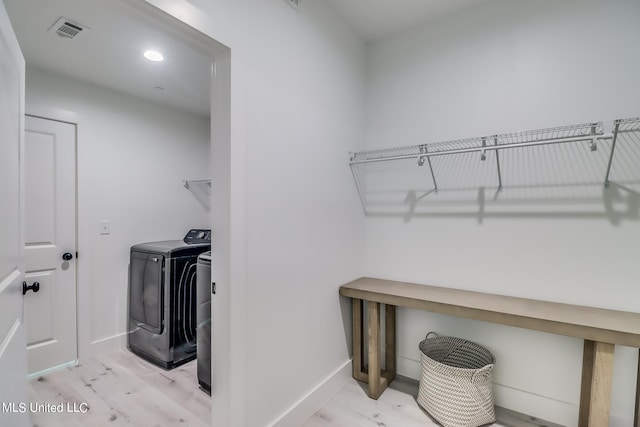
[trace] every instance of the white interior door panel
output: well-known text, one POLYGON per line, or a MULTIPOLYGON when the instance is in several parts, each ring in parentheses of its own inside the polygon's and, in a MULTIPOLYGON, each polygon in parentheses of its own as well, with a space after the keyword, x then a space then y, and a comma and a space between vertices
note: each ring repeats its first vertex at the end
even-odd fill
POLYGON ((0 1, 0 379, 0 426, 25 427, 30 425, 28 412, 20 410, 20 404, 27 402, 27 393, 25 332, 23 324, 22 283, 24 274, 22 250, 24 233, 24 227, 22 219, 23 207, 22 191, 23 187, 22 153, 24 105, 24 83, 25 69, 24 60, 3 4, 0 1))
POLYGON ((76 293, 76 152, 75 125, 46 119, 27 116, 25 124, 25 175, 26 233, 25 244, 26 280, 29 285, 39 284, 38 292, 29 291, 25 296, 25 321, 27 333, 28 365, 30 374, 77 360, 76 293))

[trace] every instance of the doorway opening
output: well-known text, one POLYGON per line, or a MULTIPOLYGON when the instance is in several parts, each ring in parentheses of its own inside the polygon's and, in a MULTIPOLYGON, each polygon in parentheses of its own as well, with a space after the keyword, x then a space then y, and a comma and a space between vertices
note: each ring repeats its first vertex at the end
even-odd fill
MULTIPOLYGON (((137 86, 146 85, 147 93, 143 95, 128 87, 112 88, 106 83, 90 80, 103 74, 79 71, 79 64, 91 60, 85 57, 75 60, 77 76, 58 65, 75 61, 61 57, 48 64, 47 53, 22 47, 27 65, 27 113, 76 125, 78 150, 75 158, 77 169, 77 261, 77 290, 75 308, 77 325, 77 358, 83 363, 98 355, 126 347, 127 281, 128 248, 134 243, 171 238, 186 231, 180 209, 171 212, 171 203, 157 204, 154 191, 169 193, 168 199, 179 199, 203 208, 202 200, 197 200, 183 185, 183 181, 207 178, 201 163, 207 162, 211 176, 211 142, 224 147, 229 146, 229 96, 230 90, 229 49, 146 2, 125 0, 105 3, 120 14, 121 24, 135 32, 152 21, 158 32, 188 46, 199 55, 208 59, 204 72, 208 80, 189 95, 187 74, 166 84, 148 78, 137 86), (160 157, 180 163, 177 153, 191 143, 174 136, 175 147, 165 143, 166 128, 140 130, 132 126, 128 128, 133 141, 147 140, 145 147, 128 144, 116 137, 104 142, 98 135, 107 128, 97 120, 96 107, 90 114, 82 109, 87 100, 73 103, 66 96, 75 91, 83 92, 92 100, 99 99, 113 108, 121 96, 141 97, 144 101, 122 109, 137 108, 142 120, 148 118, 151 109, 139 108, 145 102, 162 103, 162 97, 172 98, 167 107, 184 111, 176 114, 166 114, 158 119, 168 126, 179 115, 184 116, 183 125, 188 122, 196 123, 191 129, 185 124, 184 132, 191 132, 202 121, 207 120, 207 149, 179 165, 183 172, 180 177, 172 176, 170 182, 148 172, 160 157), (176 220, 170 236, 154 236, 144 227, 155 220, 159 230, 171 215, 176 220), (56 106, 45 93, 31 94, 30 83, 36 81, 40 88, 64 87, 63 91, 52 90, 51 94, 61 94, 56 106), (147 205, 157 205, 159 211, 169 211, 162 220, 150 215, 146 221, 135 215, 147 205), (199 98, 203 93, 207 101, 206 119, 198 108, 188 106, 186 100, 199 98), (182 86, 182 96, 173 96, 174 84, 182 86), (68 83, 69 79, 79 79, 78 88, 68 83), (200 166, 189 168, 190 161, 200 162, 200 166), (112 90, 119 93, 110 95, 103 89, 112 90), (141 190, 132 195, 131 188, 141 190), (122 201, 115 199, 119 192, 122 201)), ((4 0, 9 13, 21 45, 24 40, 19 28, 37 28, 41 14, 28 13, 34 6, 23 0, 4 0), (21 19, 23 7, 28 10, 21 19)), ((193 228, 213 228, 211 213, 204 211, 195 216, 193 228)), ((72 42, 87 42, 98 35, 102 25, 91 25, 83 18, 76 18, 86 25, 87 37, 72 42)), ((80 16, 104 1, 75 1, 76 10, 80 16)), ((103 68, 115 75, 126 67, 120 59, 111 59, 103 68)), ((228 320, 221 314, 216 319, 216 329, 227 328, 228 320)), ((74 4, 74 0, 58 0, 47 3, 65 5, 74 4)), ((113 110, 104 109, 101 119, 112 118, 113 110)), ((138 81, 132 73, 125 76, 124 81, 138 81)), ((170 162, 165 168, 168 175, 175 164, 170 162)), ((144 63, 139 67, 150 69, 154 64, 144 63)), ((216 229, 224 229, 225 224, 217 222, 216 229)), ((111 131, 120 126, 110 121, 111 131)), ((165 61, 170 62, 173 56, 165 54, 165 61)), ((131 41, 120 45, 126 47, 133 45, 131 41)), ((174 63, 185 62, 174 56, 174 63)))

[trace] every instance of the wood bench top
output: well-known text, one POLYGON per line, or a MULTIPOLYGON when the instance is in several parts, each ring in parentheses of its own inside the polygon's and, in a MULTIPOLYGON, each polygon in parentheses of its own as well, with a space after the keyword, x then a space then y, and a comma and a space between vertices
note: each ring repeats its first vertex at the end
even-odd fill
POLYGON ((353 298, 478 320, 602 342, 640 348, 640 313, 636 313, 529 299, 403 282, 370 278, 361 278, 340 287, 340 295, 353 298))

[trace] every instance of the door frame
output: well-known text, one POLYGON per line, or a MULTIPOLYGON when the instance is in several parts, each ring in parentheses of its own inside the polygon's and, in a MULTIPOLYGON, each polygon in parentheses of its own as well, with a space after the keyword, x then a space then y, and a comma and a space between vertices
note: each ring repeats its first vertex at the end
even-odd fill
MULTIPOLYGON (((13 324, 0 339, 0 352, 1 362, 7 362, 7 367, 10 371, 2 374, 8 375, 0 393, 4 397, 8 397, 16 404, 27 402, 27 386, 26 375, 27 371, 26 354, 26 331, 24 327, 24 316, 21 291, 23 281, 25 277, 24 247, 25 233, 25 221, 23 217, 26 206, 24 195, 25 183, 24 172, 25 76, 25 61, 3 3, 0 3, 0 37, 6 41, 10 62, 15 63, 17 70, 18 95, 17 124, 17 140, 9 143, 17 143, 17 184, 18 196, 17 217, 18 227, 16 247, 10 256, 16 256, 14 271, 5 277, 0 277, 0 298, 7 297, 19 301, 13 324), (10 389, 10 395, 4 394, 10 389)), ((0 411, 0 420, 10 422, 17 427, 30 426, 30 418, 26 412, 18 410, 0 411)), ((0 274, 7 274, 3 270, 0 274)))
POLYGON ((82 220, 81 212, 79 208, 80 202, 79 184, 80 176, 80 168, 78 163, 82 125, 82 113, 78 112, 49 107, 36 104, 35 106, 26 105, 26 111, 25 116, 27 116, 69 124, 75 126, 75 157, 74 162, 76 170, 75 175, 75 207, 76 213, 75 236, 75 248, 77 256, 73 259, 76 264, 75 290, 76 294, 76 360, 62 365, 53 367, 47 370, 29 375, 30 378, 77 363, 90 358, 96 353, 92 348, 91 331, 91 313, 88 304, 82 304, 82 301, 89 301, 91 294, 91 287, 87 279, 83 285, 81 270, 87 269, 85 261, 87 257, 83 257, 81 233, 80 225, 82 220))
POLYGON ((246 234, 246 166, 247 77, 246 66, 232 44, 222 44, 211 31, 198 30, 204 25, 200 20, 204 15, 195 2, 182 0, 123 0, 129 4, 167 24, 183 35, 190 37, 197 45, 205 47, 213 60, 210 89, 211 99, 210 121, 212 193, 210 221, 213 234, 212 247, 211 280, 218 284, 216 294, 212 299, 211 358, 216 361, 212 365, 212 395, 217 396, 212 401, 212 425, 243 426, 247 425, 247 406, 246 355, 248 351, 246 316, 247 269, 246 234))
MULTIPOLYGON (((76 320, 75 347, 75 359, 61 365, 53 366, 44 370, 32 373, 27 376, 28 379, 40 376, 49 372, 54 371, 69 366, 76 365, 80 359, 79 338, 80 319, 79 316, 79 276, 78 271, 80 266, 78 259, 79 230, 78 189, 78 124, 73 122, 50 117, 42 115, 38 115, 25 112, 24 117, 29 117, 62 123, 74 126, 74 157, 73 161, 75 169, 74 184, 74 194, 75 224, 75 240, 74 238, 75 255, 74 262, 76 263, 75 278, 75 292, 76 296, 75 313, 76 320)), ((24 120, 23 131, 26 131, 26 120, 24 120)), ((22 188, 23 199, 26 190, 22 188)), ((26 145, 26 138, 24 142, 26 145)))
MULTIPOLYGON (((246 156, 245 106, 246 77, 241 60, 232 57, 232 49, 205 33, 198 30, 192 19, 181 17, 178 10, 172 11, 172 5, 163 4, 163 0, 121 0, 126 4, 167 24, 180 34, 191 39, 195 45, 202 47, 209 53, 213 63, 210 86, 211 100, 211 131, 210 135, 212 182, 218 182, 212 188, 211 229, 217 234, 211 248, 219 253, 212 262, 212 280, 222 284, 216 294, 218 310, 212 310, 212 332, 216 337, 216 346, 212 348, 212 359, 216 360, 211 373, 218 380, 215 388, 216 398, 212 402, 212 425, 246 425, 246 368, 245 357, 247 346, 243 339, 231 339, 246 336, 246 261, 245 228, 244 224, 246 183, 243 179, 245 164, 240 160, 246 156), (239 197, 231 199, 231 192, 239 197)), ((77 318, 78 360, 82 361, 92 356, 94 349, 92 342, 90 305, 81 302, 90 300, 91 288, 88 281, 83 281, 84 276, 90 273, 90 268, 84 261, 88 256, 83 256, 80 201, 80 167, 76 163, 77 211, 76 221, 78 225, 76 236, 78 255, 77 262, 77 318)), ((83 116, 78 112, 48 108, 37 104, 27 107, 30 115, 76 124, 76 162, 83 137, 83 116)), ((122 337, 122 349, 126 344, 126 332, 122 337)), ((185 7, 194 7, 185 2, 185 7)))

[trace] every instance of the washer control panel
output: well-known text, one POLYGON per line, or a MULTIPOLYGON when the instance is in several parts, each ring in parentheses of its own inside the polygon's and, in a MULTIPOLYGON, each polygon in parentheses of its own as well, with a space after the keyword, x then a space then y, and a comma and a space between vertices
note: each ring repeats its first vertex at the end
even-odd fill
POLYGON ((201 243, 210 244, 211 242, 211 230, 207 229, 191 229, 184 238, 183 241, 187 244, 203 244, 201 243))

